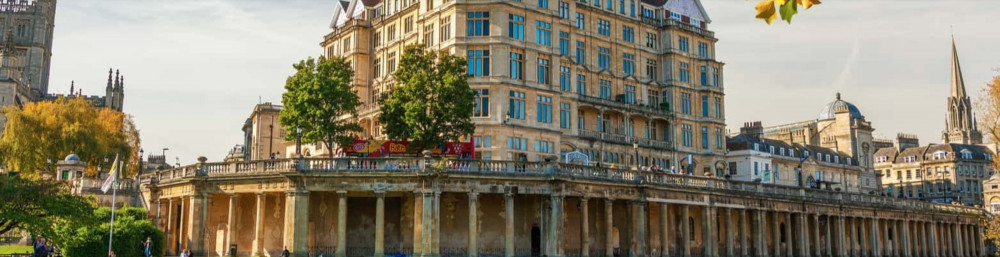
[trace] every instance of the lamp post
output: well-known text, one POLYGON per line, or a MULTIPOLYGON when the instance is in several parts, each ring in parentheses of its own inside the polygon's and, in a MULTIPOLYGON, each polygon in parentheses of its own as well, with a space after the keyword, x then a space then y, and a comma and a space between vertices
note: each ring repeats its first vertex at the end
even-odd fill
POLYGON ((635 159, 634 157, 635 165, 637 170, 641 170, 641 166, 639 160, 638 143, 635 139, 633 142, 633 146, 635 153, 635 159))
POLYGON ((143 160, 144 150, 141 148, 140 147, 139 154, 140 152, 139 159, 139 164, 138 162, 139 168, 137 174, 141 174, 144 172, 143 167, 143 160))
POLYGON ((301 127, 297 126, 296 127, 296 155, 300 157, 301 157, 301 137, 302 131, 301 127))

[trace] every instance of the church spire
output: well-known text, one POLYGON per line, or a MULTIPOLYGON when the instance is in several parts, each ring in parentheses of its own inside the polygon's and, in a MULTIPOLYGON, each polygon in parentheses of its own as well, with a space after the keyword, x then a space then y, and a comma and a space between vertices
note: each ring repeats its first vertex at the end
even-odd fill
POLYGON ((951 96, 961 99, 967 97, 966 91, 964 86, 964 82, 959 62, 956 45, 955 44, 954 37, 952 37, 952 47, 951 70, 951 96))

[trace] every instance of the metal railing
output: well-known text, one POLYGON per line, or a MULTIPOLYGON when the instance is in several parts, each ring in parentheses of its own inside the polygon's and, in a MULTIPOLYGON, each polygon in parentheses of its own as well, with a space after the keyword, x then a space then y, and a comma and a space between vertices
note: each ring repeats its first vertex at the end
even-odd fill
POLYGON ((823 202, 835 204, 846 204, 916 210, 928 210, 972 214, 981 214, 983 210, 974 207, 939 204, 921 201, 852 192, 845 192, 728 180, 711 177, 694 176, 621 168, 612 168, 551 162, 527 162, 492 160, 466 160, 412 157, 391 157, 387 158, 328 158, 284 159, 226 163, 201 163, 141 175, 140 180, 144 185, 183 180, 198 177, 231 177, 243 175, 255 175, 278 176, 297 173, 320 175, 330 173, 423 174, 443 173, 457 175, 472 175, 488 177, 535 177, 543 179, 584 180, 659 187, 684 188, 707 191, 719 191, 747 195, 765 195, 769 197, 801 201, 823 202))

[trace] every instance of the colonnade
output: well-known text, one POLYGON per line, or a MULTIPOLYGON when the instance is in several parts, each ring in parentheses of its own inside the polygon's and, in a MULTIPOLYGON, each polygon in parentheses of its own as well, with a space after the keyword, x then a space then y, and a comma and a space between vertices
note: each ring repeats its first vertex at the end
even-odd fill
POLYGON ((985 256, 981 227, 952 216, 937 217, 878 210, 831 211, 824 208, 812 208, 801 203, 763 207, 716 203, 711 201, 680 201, 654 198, 619 200, 613 198, 562 194, 520 194, 509 189, 504 192, 445 192, 434 190, 421 190, 410 192, 357 192, 339 191, 322 193, 335 195, 336 211, 325 216, 335 220, 333 242, 318 242, 310 225, 316 218, 309 215, 319 209, 308 199, 317 192, 297 190, 254 194, 212 194, 197 193, 156 199, 153 212, 167 239, 166 254, 176 254, 181 249, 189 249, 197 256, 217 256, 208 246, 221 237, 224 246, 235 244, 240 233, 251 232, 252 242, 246 256, 268 256, 287 248, 295 256, 315 256, 319 245, 333 245, 332 254, 337 257, 355 256, 360 253, 349 253, 349 237, 358 236, 348 222, 348 216, 357 214, 349 209, 348 200, 374 201, 374 231, 369 235, 374 242, 363 256, 387 256, 400 252, 417 256, 502 256, 506 257, 535 256, 670 256, 693 257, 737 256, 758 257, 878 257, 882 256, 933 257, 985 256), (412 222, 392 225, 411 229, 396 233, 412 239, 412 248, 386 249, 386 194, 401 195, 405 202, 391 208, 403 216, 388 222, 412 222), (467 200, 462 206, 468 210, 462 213, 441 206, 442 195, 458 196, 467 200), (246 205, 253 207, 252 227, 236 231, 239 224, 238 214, 246 205), (465 228, 442 229, 442 214, 453 219, 459 215, 469 223, 465 228), (441 246, 443 236, 449 240, 459 234, 465 236, 464 252, 441 246), (267 222, 280 222, 280 241, 268 242, 264 235, 276 233, 265 228, 267 222), (209 221, 210 209, 221 209, 224 204, 227 212, 214 223, 209 221), (483 206, 478 199, 485 196, 502 197, 502 203, 491 202, 491 206, 483 206), (516 211, 519 205, 541 206, 536 213, 516 211), (208 238, 205 232, 221 226, 225 232, 215 238, 208 238), (483 222, 502 224, 503 229, 484 229, 483 222), (526 226, 539 229, 538 235, 524 233, 526 226), (266 207, 284 205, 283 210, 271 211, 266 207), (486 213, 487 208, 496 208, 501 215, 486 213), (531 237, 530 243, 518 243, 519 238, 531 237), (242 207, 238 203, 241 199, 252 199, 242 207), (480 240, 493 235, 503 240, 480 240))

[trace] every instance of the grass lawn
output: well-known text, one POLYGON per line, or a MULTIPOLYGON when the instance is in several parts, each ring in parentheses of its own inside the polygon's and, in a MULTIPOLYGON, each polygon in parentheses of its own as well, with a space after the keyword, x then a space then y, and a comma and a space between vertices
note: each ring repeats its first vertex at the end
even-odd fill
POLYGON ((33 252, 33 248, 31 246, 17 245, 2 245, 4 246, 0 246, 0 255, 2 255, 14 253, 18 253, 33 252))

